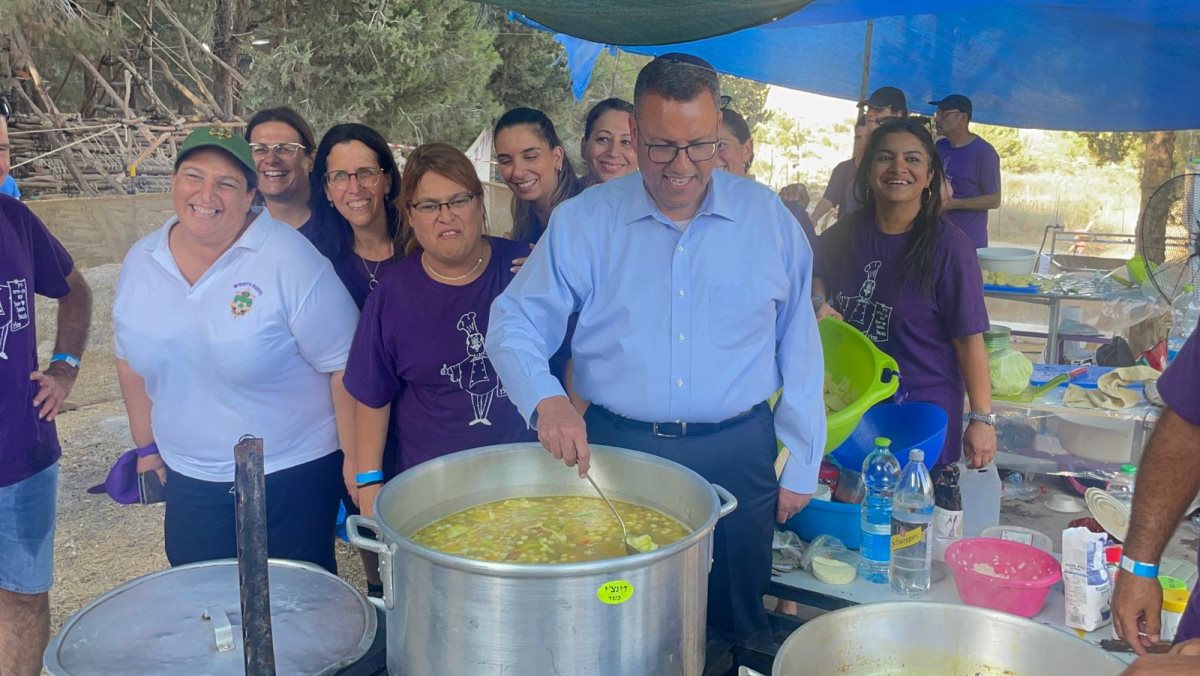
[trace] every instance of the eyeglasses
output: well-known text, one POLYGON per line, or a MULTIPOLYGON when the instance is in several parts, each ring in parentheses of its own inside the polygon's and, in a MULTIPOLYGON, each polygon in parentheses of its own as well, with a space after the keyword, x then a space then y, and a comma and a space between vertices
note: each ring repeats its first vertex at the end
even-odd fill
POLYGON ((423 216, 431 216, 439 213, 444 205, 453 213, 461 215, 468 210, 478 195, 474 193, 461 193, 451 197, 447 202, 439 202, 435 200, 424 200, 420 202, 408 204, 409 208, 423 216))
POLYGON ((7 99, 3 97, 0 97, 0 117, 7 119, 12 115, 12 110, 9 103, 7 99))
POLYGON ((282 143, 270 145, 255 143, 249 144, 251 148, 253 156, 260 159, 266 158, 269 153, 273 153, 276 157, 283 159, 291 159, 301 150, 307 149, 305 145, 293 142, 291 143, 282 143))
POLYGON ((341 170, 329 172, 325 175, 325 180, 329 185, 340 188, 344 188, 348 187, 351 177, 356 178, 358 183, 361 187, 371 188, 379 184, 382 176, 386 172, 380 168, 363 167, 353 172, 349 172, 341 170))
POLYGON ((716 154, 719 141, 704 141, 681 146, 670 144, 653 144, 643 143, 647 149, 648 160, 658 164, 669 164, 673 162, 680 151, 684 151, 689 160, 695 163, 710 161, 716 154))

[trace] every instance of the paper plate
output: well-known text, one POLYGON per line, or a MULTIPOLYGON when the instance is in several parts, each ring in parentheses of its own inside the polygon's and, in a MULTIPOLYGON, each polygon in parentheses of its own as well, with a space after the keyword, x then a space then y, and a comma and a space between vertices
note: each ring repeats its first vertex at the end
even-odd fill
POLYGON ((1046 500, 1045 504, 1050 510, 1061 513, 1071 514, 1083 511, 1077 500, 1068 495, 1055 493, 1049 496, 1046 500))
POLYGON ((1089 488, 1085 493, 1085 501, 1091 514, 1104 529, 1115 538, 1123 542, 1126 538, 1130 519, 1130 511, 1129 507, 1104 490, 1096 488, 1089 488))

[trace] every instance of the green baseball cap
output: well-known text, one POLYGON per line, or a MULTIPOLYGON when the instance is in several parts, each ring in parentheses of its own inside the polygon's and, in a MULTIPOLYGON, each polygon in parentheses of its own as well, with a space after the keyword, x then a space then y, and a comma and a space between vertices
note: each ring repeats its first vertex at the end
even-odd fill
POLYGON ((256 169, 249 143, 239 134, 235 134, 230 128, 221 126, 214 126, 195 130, 188 135, 178 150, 174 165, 177 170, 184 159, 194 151, 205 148, 216 148, 224 151, 232 156, 234 160, 246 170, 249 183, 252 188, 255 184, 256 169))

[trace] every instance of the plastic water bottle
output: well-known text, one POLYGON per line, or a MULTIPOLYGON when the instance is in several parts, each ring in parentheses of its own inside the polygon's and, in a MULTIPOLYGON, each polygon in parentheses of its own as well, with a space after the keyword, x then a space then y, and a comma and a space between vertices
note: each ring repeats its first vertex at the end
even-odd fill
POLYGON ((890 451, 891 440, 882 437, 875 439, 875 448, 864 461, 861 473, 865 491, 861 512, 861 535, 859 575, 870 582, 882 584, 888 582, 893 493, 900 477, 900 464, 890 451))
POLYGON ((932 480, 923 462, 923 452, 917 448, 909 453, 909 460, 902 473, 892 501, 891 558, 889 569, 890 586, 893 592, 899 595, 913 598, 922 596, 929 590, 931 583, 932 546, 930 539, 930 526, 933 518, 934 500, 932 480))
POLYGON ((1183 287, 1183 291, 1172 304, 1172 324, 1168 337, 1168 351, 1172 357, 1177 354, 1200 321, 1200 298, 1198 298, 1193 285, 1188 284, 1183 287))
POLYGON ((1117 476, 1112 479, 1108 487, 1108 492, 1114 497, 1128 506, 1132 505, 1137 468, 1134 464, 1123 464, 1117 476))
POLYGON ((998 525, 1001 505, 1001 483, 995 463, 990 463, 982 468, 968 468, 965 462, 960 465, 960 475, 959 484, 962 497, 963 519, 963 538, 979 537, 984 529, 998 525))

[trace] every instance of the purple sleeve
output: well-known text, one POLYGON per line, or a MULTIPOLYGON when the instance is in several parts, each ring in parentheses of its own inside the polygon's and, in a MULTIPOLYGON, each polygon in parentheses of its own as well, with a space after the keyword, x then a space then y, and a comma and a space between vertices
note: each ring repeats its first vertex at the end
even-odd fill
POLYGON ((1158 381, 1158 390, 1165 403, 1179 416, 1193 425, 1200 425, 1200 369, 1200 329, 1192 333, 1181 350, 1158 381))
POLYGON ((978 165, 979 173, 978 182, 981 195, 989 195, 999 193, 1001 188, 1000 158, 994 148, 990 144, 985 147, 985 151, 979 159, 978 165))
POLYGON ((935 281, 937 303, 943 329, 954 339, 981 333, 990 328, 984 296, 981 271, 975 247, 971 241, 960 229, 945 220, 939 225, 942 229, 941 237, 944 241, 937 245, 945 248, 944 260, 940 263, 939 277, 935 281))
POLYGON ((358 401, 373 408, 380 408, 393 402, 404 385, 399 377, 394 345, 389 344, 385 323, 388 317, 395 319, 399 314, 396 309, 387 307, 391 289, 386 285, 382 285, 368 296, 353 339, 343 379, 347 391, 358 401))
POLYGON ((850 175, 844 170, 847 162, 842 162, 835 167, 830 176, 829 181, 822 197, 833 205, 837 205, 841 202, 847 187, 847 181, 850 175))
POLYGON ((70 292, 70 286, 66 279, 74 267, 73 260, 63 246, 31 211, 25 209, 24 218, 29 225, 34 261, 34 290, 37 294, 52 298, 62 298, 70 292))

